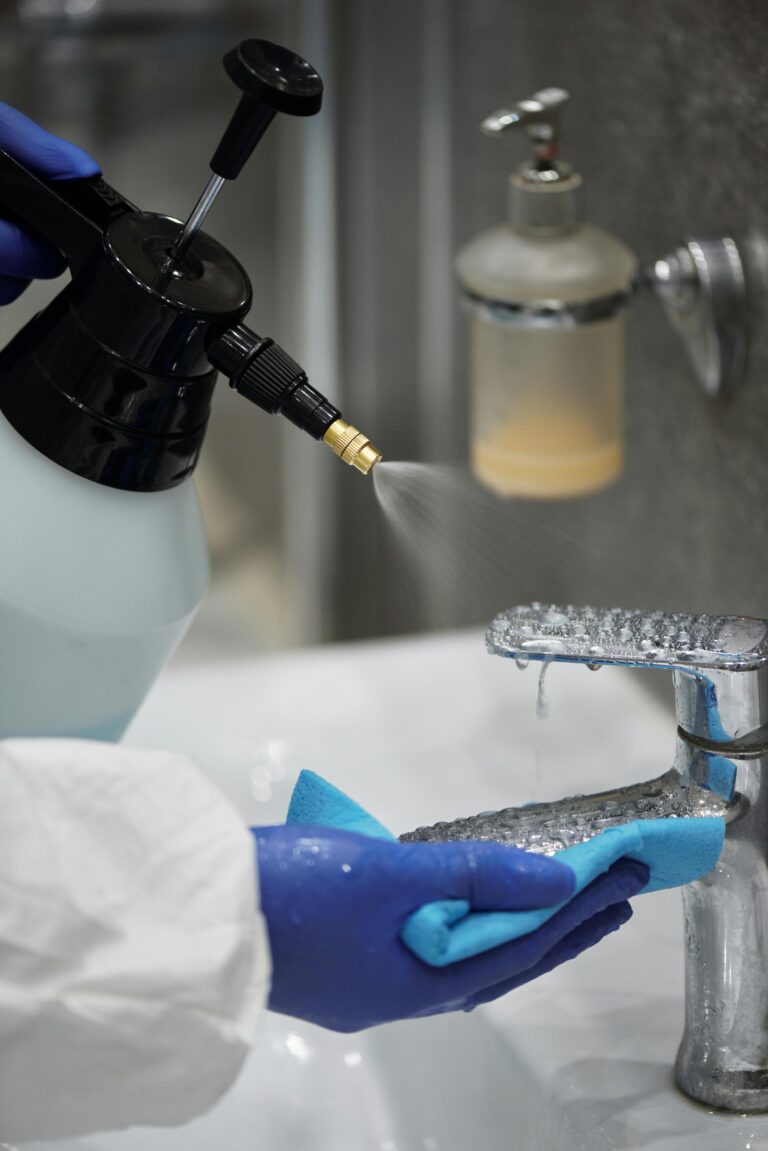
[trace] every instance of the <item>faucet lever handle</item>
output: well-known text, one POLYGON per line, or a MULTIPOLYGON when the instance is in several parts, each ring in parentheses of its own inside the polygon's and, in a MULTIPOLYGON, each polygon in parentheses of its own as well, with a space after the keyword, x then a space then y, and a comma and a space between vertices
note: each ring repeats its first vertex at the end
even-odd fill
POLYGON ((608 665, 661 668, 665 669, 747 671, 768 666, 768 621, 744 616, 714 616, 615 608, 607 609, 534 603, 511 608, 495 617, 487 633, 486 642, 490 653, 525 661, 529 659, 586 664, 593 667, 608 665))

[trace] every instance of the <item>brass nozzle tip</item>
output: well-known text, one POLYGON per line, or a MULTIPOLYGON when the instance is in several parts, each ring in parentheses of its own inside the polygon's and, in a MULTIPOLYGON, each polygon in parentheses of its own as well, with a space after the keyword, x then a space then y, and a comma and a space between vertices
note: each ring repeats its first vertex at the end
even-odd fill
POLYGON ((355 468, 364 474, 368 474, 372 469, 382 458, 381 453, 373 446, 368 438, 356 428, 339 418, 330 425, 323 437, 324 442, 346 463, 355 468))

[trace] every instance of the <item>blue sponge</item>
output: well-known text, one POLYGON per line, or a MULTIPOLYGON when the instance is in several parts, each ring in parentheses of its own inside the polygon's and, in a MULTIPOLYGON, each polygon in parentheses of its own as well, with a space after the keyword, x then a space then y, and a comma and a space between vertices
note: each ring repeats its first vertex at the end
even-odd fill
MULTIPOLYGON (((623 856, 644 862, 651 872, 644 893, 687 884, 713 869, 722 850, 725 828, 722 818, 704 817, 636 821, 604 831, 591 840, 562 850, 556 857, 571 867, 576 876, 575 895, 623 856)), ((535 931, 564 905, 524 911, 473 912, 466 900, 443 900, 424 905, 408 918, 400 937, 413 953, 431 966, 443 966, 465 959, 535 931)), ((287 822, 332 827, 394 841, 395 837, 355 802, 312 771, 302 771, 290 801, 287 822)))
POLYGON ((304 770, 300 774, 291 797, 286 822, 290 824, 304 824, 331 827, 383 839, 396 840, 395 836, 372 816, 344 793, 312 771, 304 770))

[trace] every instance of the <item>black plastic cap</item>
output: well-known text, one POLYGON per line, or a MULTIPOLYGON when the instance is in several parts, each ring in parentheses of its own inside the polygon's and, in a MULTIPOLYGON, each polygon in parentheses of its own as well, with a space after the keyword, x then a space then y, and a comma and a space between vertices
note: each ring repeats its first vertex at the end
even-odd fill
POLYGON ((298 116, 310 116, 319 112, 322 102, 323 82, 313 66, 289 49, 264 40, 247 39, 226 54, 223 61, 225 69, 232 80, 251 99, 270 106, 276 111, 298 116))

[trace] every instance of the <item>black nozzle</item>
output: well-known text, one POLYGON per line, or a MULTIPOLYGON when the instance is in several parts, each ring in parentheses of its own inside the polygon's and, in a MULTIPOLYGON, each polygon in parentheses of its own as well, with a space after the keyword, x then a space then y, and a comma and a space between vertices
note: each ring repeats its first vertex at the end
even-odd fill
POLYGON ((230 385, 246 398, 271 414, 281 414, 319 441, 341 413, 309 383, 305 371, 272 339, 260 337, 246 326, 240 324, 220 336, 208 349, 208 357, 211 363, 229 378, 230 385))
POLYGON ((277 112, 300 116, 309 116, 319 112, 322 102, 323 82, 312 65, 288 49, 264 40, 251 39, 243 41, 224 56, 224 67, 230 77, 244 93, 209 165, 214 173, 226 179, 235 179, 277 112))

